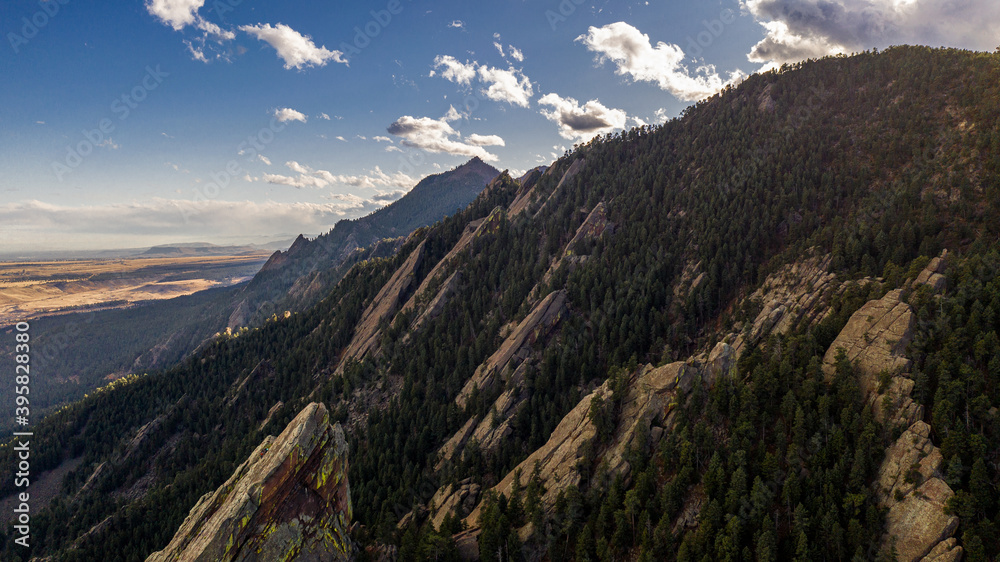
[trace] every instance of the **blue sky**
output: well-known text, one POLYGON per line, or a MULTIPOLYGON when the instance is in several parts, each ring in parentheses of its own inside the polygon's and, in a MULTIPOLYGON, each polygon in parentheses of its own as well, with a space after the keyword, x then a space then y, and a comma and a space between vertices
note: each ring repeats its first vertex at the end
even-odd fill
POLYGON ((1000 41, 1000 9, 990 0, 970 0, 958 7, 944 0, 727 0, 711 2, 585 2, 578 0, 463 2, 392 0, 325 2, 226 0, 143 0, 100 3, 81 0, 35 0, 0 4, 0 77, 0 249, 5 251, 137 247, 170 242, 247 242, 328 230, 338 219, 362 215, 402 195, 421 177, 457 166, 475 155, 514 172, 553 161, 566 148, 600 134, 676 116, 687 105, 748 74, 781 62, 905 42, 992 50, 1000 41))

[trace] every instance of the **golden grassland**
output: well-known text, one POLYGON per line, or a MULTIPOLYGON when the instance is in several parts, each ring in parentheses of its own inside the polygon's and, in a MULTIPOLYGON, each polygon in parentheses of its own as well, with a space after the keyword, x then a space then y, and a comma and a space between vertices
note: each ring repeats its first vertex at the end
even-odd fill
POLYGON ((47 315, 89 310, 124 307, 142 301, 174 298, 207 289, 232 285, 253 277, 271 253, 263 252, 226 256, 168 257, 20 262, 0 262, 0 325, 47 315))

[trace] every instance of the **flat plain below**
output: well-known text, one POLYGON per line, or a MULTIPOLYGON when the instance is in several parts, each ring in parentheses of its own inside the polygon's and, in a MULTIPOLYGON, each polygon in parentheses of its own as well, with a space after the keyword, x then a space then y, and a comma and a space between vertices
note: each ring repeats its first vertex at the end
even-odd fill
POLYGON ((212 288, 230 286, 251 278, 269 257, 270 250, 229 256, 165 257, 15 262, 0 262, 0 326, 41 316, 93 310, 102 310, 127 307, 139 302, 173 298, 212 288))

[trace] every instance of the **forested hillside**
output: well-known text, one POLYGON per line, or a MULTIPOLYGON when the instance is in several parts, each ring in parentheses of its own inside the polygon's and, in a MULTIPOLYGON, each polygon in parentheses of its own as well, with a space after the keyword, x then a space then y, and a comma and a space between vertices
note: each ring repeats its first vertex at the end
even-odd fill
MULTIPOLYGON (((403 197, 363 218, 339 221, 331 231, 311 241, 301 236, 285 252, 276 252, 251 281, 229 288, 208 290, 182 297, 116 310, 78 313, 41 318, 33 322, 36 350, 45 350, 45 359, 35 363, 40 375, 33 386, 35 413, 46 414, 121 375, 168 368, 199 348, 216 333, 258 325, 275 314, 306 309, 318 302, 355 262, 394 254, 402 240, 391 241, 455 212, 472 201, 499 172, 477 158, 452 170, 426 177, 403 197)), ((0 395, 13 397, 13 380, 0 384, 0 395)), ((1 428, 8 435, 14 428, 12 421, 1 428)), ((149 251, 163 253, 167 247, 158 247, 149 251)))
MULTIPOLYGON (((519 181, 503 173, 465 209, 404 239, 395 255, 358 261, 313 308, 224 336, 173 369, 117 382, 55 414, 34 429, 32 465, 36 472, 79 458, 52 504, 32 516, 32 555, 64 560, 141 560, 167 544, 199 497, 218 488, 268 434, 278 434, 309 401, 322 400, 348 433, 355 541, 360 559, 395 552, 399 559, 696 560, 887 560, 913 545, 884 542, 898 510, 922 501, 912 488, 938 479, 955 492, 940 510, 952 531, 930 544, 974 561, 1000 556, 998 378, 1000 187, 1000 55, 913 47, 806 62, 752 77, 694 106, 672 121, 596 139, 519 181), (886 494, 882 482, 892 446, 917 422, 930 426, 927 449, 940 451, 941 468, 905 467, 886 494), (858 329, 881 304, 908 316, 904 339, 858 329), (871 371, 866 352, 884 347, 892 368, 871 371), (844 354, 834 343, 852 340, 844 354)), ((4 559, 19 560, 8 531, 0 548, 4 559)), ((0 450, 0 471, 14 471, 10 445, 0 450)))

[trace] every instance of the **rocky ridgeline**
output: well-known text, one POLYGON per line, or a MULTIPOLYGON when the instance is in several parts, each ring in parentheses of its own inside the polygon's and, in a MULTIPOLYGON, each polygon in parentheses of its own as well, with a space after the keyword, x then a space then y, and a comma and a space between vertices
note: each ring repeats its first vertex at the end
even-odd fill
MULTIPOLYGON (((652 447, 674 427, 674 411, 697 382, 711 388, 722 376, 736 377, 736 362, 741 353, 773 334, 784 334, 827 317, 831 299, 845 290, 851 282, 840 282, 829 270, 830 256, 815 256, 785 267, 770 276, 752 296, 762 304, 761 312, 737 334, 732 334, 708 353, 659 367, 645 366, 630 376, 615 429, 606 441, 598 442, 598 430, 589 415, 593 399, 612 399, 609 381, 594 390, 565 416, 546 443, 501 480, 492 490, 510 495, 518 470, 524 479, 538 466, 544 492, 541 503, 551 511, 560 492, 583 481, 582 469, 604 467, 610 476, 631 477, 627 454, 632 447, 652 447)), ((861 387, 878 419, 889 425, 898 424, 908 428, 889 449, 879 472, 879 498, 888 513, 883 549, 895 548, 901 562, 954 562, 961 559, 962 549, 953 537, 959 519, 945 514, 943 509, 953 492, 941 478, 942 456, 930 440, 930 427, 921 420, 924 410, 909 397, 914 385, 908 374, 911 363, 904 355, 914 329, 913 310, 901 299, 903 292, 897 289, 857 310, 824 356, 824 371, 831 377, 841 348, 853 364, 861 387)), ((428 506, 408 515, 401 524, 408 524, 411 518, 429 516, 436 526, 449 514, 464 516, 469 529, 453 537, 466 559, 476 559, 481 489, 470 480, 440 488, 428 506)), ((495 425, 489 420, 471 419, 442 449, 442 463, 470 439, 501 440, 503 423, 518 402, 517 369, 513 371, 506 390, 493 406, 502 423, 495 425)), ((930 264, 907 288, 925 286, 941 292, 947 283, 943 275, 947 256, 946 252, 930 264)), ((696 526, 700 510, 698 501, 688 502, 677 525, 696 526)), ((520 530, 522 540, 531 536, 530 525, 520 530)))
POLYGON ((832 297, 845 289, 846 285, 838 281, 835 274, 828 272, 831 261, 830 255, 812 257, 784 267, 767 278, 760 288, 748 298, 761 302, 762 310, 753 321, 744 327, 741 333, 732 339, 732 346, 738 355, 761 342, 770 334, 785 334, 803 322, 814 323, 821 321, 829 311, 829 302, 832 297))
POLYGON ((318 561, 350 560, 353 554, 348 532, 352 511, 348 480, 348 447, 340 426, 331 424, 325 405, 313 403, 305 407, 277 438, 269 436, 218 490, 201 497, 166 548, 149 556, 146 562, 189 561, 255 561, 268 562, 281 560, 318 561))
MULTIPOLYGON (((803 322, 816 322, 825 317, 831 297, 846 287, 827 271, 831 259, 827 255, 790 265, 773 274, 752 297, 764 303, 763 311, 742 334, 732 334, 726 338, 733 346, 720 341, 710 352, 659 367, 648 365, 633 372, 626 384, 627 392, 621 400, 617 424, 606 441, 598 443, 598 430, 589 415, 591 404, 596 398, 612 399, 610 383, 606 382, 583 398, 560 422, 546 443, 501 480, 492 490, 509 495, 519 469, 524 479, 532 473, 537 462, 544 492, 541 502, 546 510, 551 510, 560 492, 583 481, 582 468, 606 467, 610 478, 620 474, 627 480, 632 476, 627 454, 632 447, 653 448, 674 426, 674 410, 688 395, 697 382, 711 388, 722 376, 735 377, 738 355, 751 342, 754 346, 772 333, 785 333, 803 322)), ((473 386, 488 387, 496 382, 496 373, 509 372, 504 391, 494 404, 492 417, 470 419, 440 450, 438 470, 470 441, 475 440, 484 452, 499 444, 509 431, 507 425, 526 398, 520 386, 530 349, 523 342, 526 334, 537 334, 557 297, 562 309, 566 297, 557 291, 548 295, 510 334, 504 344, 480 369, 462 392, 468 396, 473 386), (516 365, 508 364, 513 358, 518 360, 516 365)), ((478 518, 482 508, 480 487, 469 481, 440 488, 430 502, 403 518, 399 527, 406 527, 412 520, 427 517, 437 526, 449 513, 464 518, 470 529, 454 537, 463 558, 477 558, 478 518)), ((598 205, 577 232, 597 237, 607 226, 603 205, 598 205)), ((700 510, 697 502, 691 502, 686 517, 691 524, 696 524, 700 510)), ((532 533, 529 525, 519 531, 524 540, 532 533)))
MULTIPOLYGON (((854 367, 861 388, 878 420, 890 427, 899 426, 907 428, 889 449, 879 471, 878 489, 881 505, 888 509, 887 524, 882 546, 885 551, 895 547, 900 562, 953 562, 961 559, 963 550, 952 537, 959 523, 958 517, 944 513, 945 506, 954 493, 942 477, 943 456, 930 440, 931 427, 923 421, 923 408, 914 402, 911 395, 914 384, 910 374, 911 362, 904 354, 916 328, 913 310, 903 299, 903 290, 893 290, 880 299, 869 301, 851 317, 824 357, 823 370, 832 379, 838 354, 843 352, 854 367)), ((945 269, 948 255, 946 251, 930 263, 907 288, 913 290, 925 286, 936 293, 946 288, 945 269)))
MULTIPOLYGON (((560 493, 571 486, 579 486, 583 480, 583 471, 592 471, 598 466, 606 468, 608 477, 622 476, 627 482, 631 477, 631 467, 627 459, 631 448, 647 449, 654 447, 674 426, 675 410, 689 395, 694 385, 700 383, 710 388, 722 377, 735 375, 736 354, 728 344, 720 343, 709 354, 683 362, 675 362, 659 367, 647 365, 632 373, 625 387, 627 391, 621 399, 618 421, 610 436, 604 441, 599 441, 599 430, 589 414, 592 402, 597 399, 609 400, 613 399, 610 382, 606 382, 583 399, 560 422, 546 443, 508 474, 492 490, 510 496, 518 471, 524 479, 538 466, 543 489, 542 504, 545 510, 551 512, 560 493)), ((474 539, 482 504, 478 503, 464 520, 472 529, 455 538, 460 544, 474 539)), ((530 529, 522 529, 522 536, 530 535, 530 529)), ((457 503, 449 500, 448 505, 457 503)))
POLYGON ((554 291, 539 302, 507 337, 501 345, 475 372, 457 396, 455 402, 460 408, 464 408, 475 390, 488 391, 493 389, 498 379, 507 370, 515 370, 528 356, 534 343, 547 336, 565 315, 567 296, 565 291, 554 291))
POLYGON ((361 360, 377 346, 380 334, 379 326, 382 320, 389 318, 397 312, 402 304, 403 295, 411 288, 415 280, 416 272, 423 258, 425 242, 421 242, 412 252, 382 288, 364 312, 356 327, 354 336, 342 355, 336 371, 341 372, 348 361, 352 359, 361 360))

